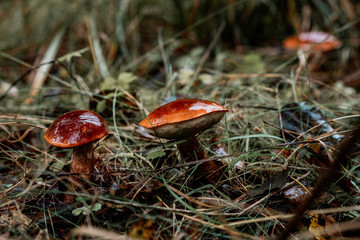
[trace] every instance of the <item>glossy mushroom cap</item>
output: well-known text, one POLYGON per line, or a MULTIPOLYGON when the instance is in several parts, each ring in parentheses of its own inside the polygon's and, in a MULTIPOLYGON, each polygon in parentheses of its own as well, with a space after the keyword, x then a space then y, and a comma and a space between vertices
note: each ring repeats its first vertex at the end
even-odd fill
POLYGON ((66 113, 55 120, 48 129, 45 134, 44 137, 47 142, 52 145, 65 148, 70 148, 80 146, 92 142, 101 138, 108 134, 108 127, 106 122, 101 116, 96 113, 90 111, 84 110, 79 110, 66 113))
POLYGON ((172 139, 185 139, 209 128, 219 122, 228 110, 224 107, 214 102, 196 99, 179 99, 181 100, 176 100, 160 107, 148 115, 149 120, 145 117, 139 124, 149 133, 155 136, 154 128, 159 138, 172 139))
POLYGON ((330 51, 340 47, 341 46, 341 42, 334 36, 324 32, 303 32, 296 36, 291 36, 287 38, 283 41, 283 44, 285 48, 293 50, 302 49, 306 50, 312 47, 313 46, 314 47, 310 50, 317 51, 330 51))

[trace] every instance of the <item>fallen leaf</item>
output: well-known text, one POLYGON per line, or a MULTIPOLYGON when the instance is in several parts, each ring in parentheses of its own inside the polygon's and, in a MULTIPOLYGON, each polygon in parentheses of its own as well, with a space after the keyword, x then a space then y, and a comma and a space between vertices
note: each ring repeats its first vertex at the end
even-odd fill
POLYGON ((155 230, 154 227, 154 222, 151 220, 141 220, 131 225, 130 229, 128 233, 128 236, 140 239, 143 239, 148 240, 153 239, 153 234, 155 230))

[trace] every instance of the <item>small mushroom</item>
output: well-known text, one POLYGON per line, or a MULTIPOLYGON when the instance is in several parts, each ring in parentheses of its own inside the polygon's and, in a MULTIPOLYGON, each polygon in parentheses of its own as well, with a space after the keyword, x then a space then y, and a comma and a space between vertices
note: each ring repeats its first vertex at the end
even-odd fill
MULTIPOLYGON (((188 161, 199 160, 207 158, 208 156, 200 147, 195 135, 211 127, 220 121, 228 110, 224 107, 214 102, 196 99, 180 99, 169 103, 158 108, 151 113, 139 123, 149 134, 167 139, 187 140, 177 145, 177 147, 181 156, 188 161)), ((222 163, 218 161, 210 161, 199 165, 194 175, 204 182, 216 183, 221 177, 222 173, 218 170, 222 167, 222 163)))
MULTIPOLYGON (((73 148, 71 168, 71 172, 74 173, 85 174, 79 177, 85 180, 91 180, 91 175, 88 175, 94 172, 94 167, 95 161, 93 151, 93 142, 97 141, 108 134, 108 127, 106 121, 99 115, 93 112, 85 110, 79 110, 66 113, 55 120, 48 129, 43 138, 51 145, 63 148, 73 148)), ((65 197, 65 202, 69 203, 74 201, 74 197, 67 195, 65 197)), ((76 178, 72 178, 72 182, 76 185, 81 185, 81 181, 76 178)), ((74 188, 70 188, 69 190, 74 190, 74 188)))
POLYGON ((312 51, 319 51, 321 52, 330 51, 340 47, 341 46, 341 42, 335 36, 331 35, 328 33, 317 31, 313 31, 315 32, 303 32, 298 35, 295 35, 287 37, 283 42, 284 47, 291 50, 295 50, 300 49, 307 50, 311 48, 312 51))

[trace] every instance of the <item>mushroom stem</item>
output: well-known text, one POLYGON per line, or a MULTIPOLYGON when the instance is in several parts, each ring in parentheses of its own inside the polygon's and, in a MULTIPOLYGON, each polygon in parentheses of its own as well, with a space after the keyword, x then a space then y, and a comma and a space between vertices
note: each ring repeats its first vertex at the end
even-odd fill
MULTIPOLYGON (((214 160, 199 164, 197 168, 194 173, 195 181, 204 184, 209 184, 207 183, 216 184, 222 178, 223 174, 222 170, 224 166, 222 162, 214 160)), ((209 156, 200 145, 200 144, 194 135, 185 141, 177 145, 177 149, 178 149, 182 158, 187 162, 206 159, 210 157, 209 156)))
MULTIPOLYGON (((93 143, 89 143, 76 147, 73 148, 72 159, 71 171, 72 173, 76 173, 89 174, 94 172, 94 160, 93 147, 93 143)), ((92 176, 90 175, 79 175, 81 176, 76 176, 86 180, 90 180, 92 176)))
MULTIPOLYGON (((91 180, 92 176, 86 174, 90 174, 94 172, 94 164, 93 143, 88 143, 83 145, 73 148, 71 170, 72 173, 77 173, 82 175, 71 176, 69 179, 69 184, 68 191, 73 192, 82 186, 82 180, 89 181, 91 180)), ((72 203, 76 200, 74 195, 65 195, 64 201, 67 203, 72 203)))

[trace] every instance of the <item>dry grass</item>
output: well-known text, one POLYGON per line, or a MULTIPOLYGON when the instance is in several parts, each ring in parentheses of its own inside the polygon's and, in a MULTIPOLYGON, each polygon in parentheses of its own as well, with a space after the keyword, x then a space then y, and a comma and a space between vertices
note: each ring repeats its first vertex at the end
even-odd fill
MULTIPOLYGON (((319 163, 319 158, 331 158, 338 143, 327 141, 332 132, 321 135, 313 131, 311 137, 292 143, 280 134, 278 119, 283 106, 290 103, 306 101, 308 105, 319 109, 338 134, 346 135, 359 120, 358 72, 359 66, 359 4, 348 1, 290 1, 280 4, 274 1, 239 1, 209 4, 199 0, 179 2, 173 1, 34 1, 1 1, 0 6, 0 37, 0 62, 0 177, 1 197, 0 220, 1 237, 11 239, 61 239, 80 236, 102 239, 130 239, 136 237, 147 239, 261 239, 274 238, 280 234, 302 200, 291 201, 284 192, 294 187, 310 191, 321 174, 325 163, 319 163), (193 181, 193 173, 198 163, 209 161, 183 162, 172 141, 162 141, 144 136, 137 124, 148 113, 163 103, 177 97, 199 98, 215 101, 227 107, 230 111, 219 124, 198 136, 200 143, 213 158, 227 162, 226 178, 216 184, 196 185, 193 181), (98 160, 94 180, 77 193, 77 201, 73 206, 64 204, 62 200, 67 188, 71 150, 50 147, 43 139, 44 132, 54 119, 63 113, 79 109, 91 109, 101 114, 109 123, 110 133, 95 149, 98 160), (292 32, 320 29, 334 33, 342 42, 342 47, 330 52, 320 53, 287 51, 281 47, 281 41, 292 32), (259 189, 266 180, 278 185, 275 189, 269 186, 260 194, 249 194, 254 189, 259 189), (320 139, 325 150, 316 152, 320 139), (285 178, 279 176, 285 167, 288 171, 285 178)), ((343 166, 344 178, 349 181, 349 186, 331 183, 327 192, 303 217, 296 235, 300 239, 309 238, 315 213, 319 222, 319 234, 340 238, 357 236, 359 227, 358 200, 359 165, 358 150, 353 150, 348 166, 343 166)), ((302 133, 308 133, 312 123, 305 123, 302 133)))

